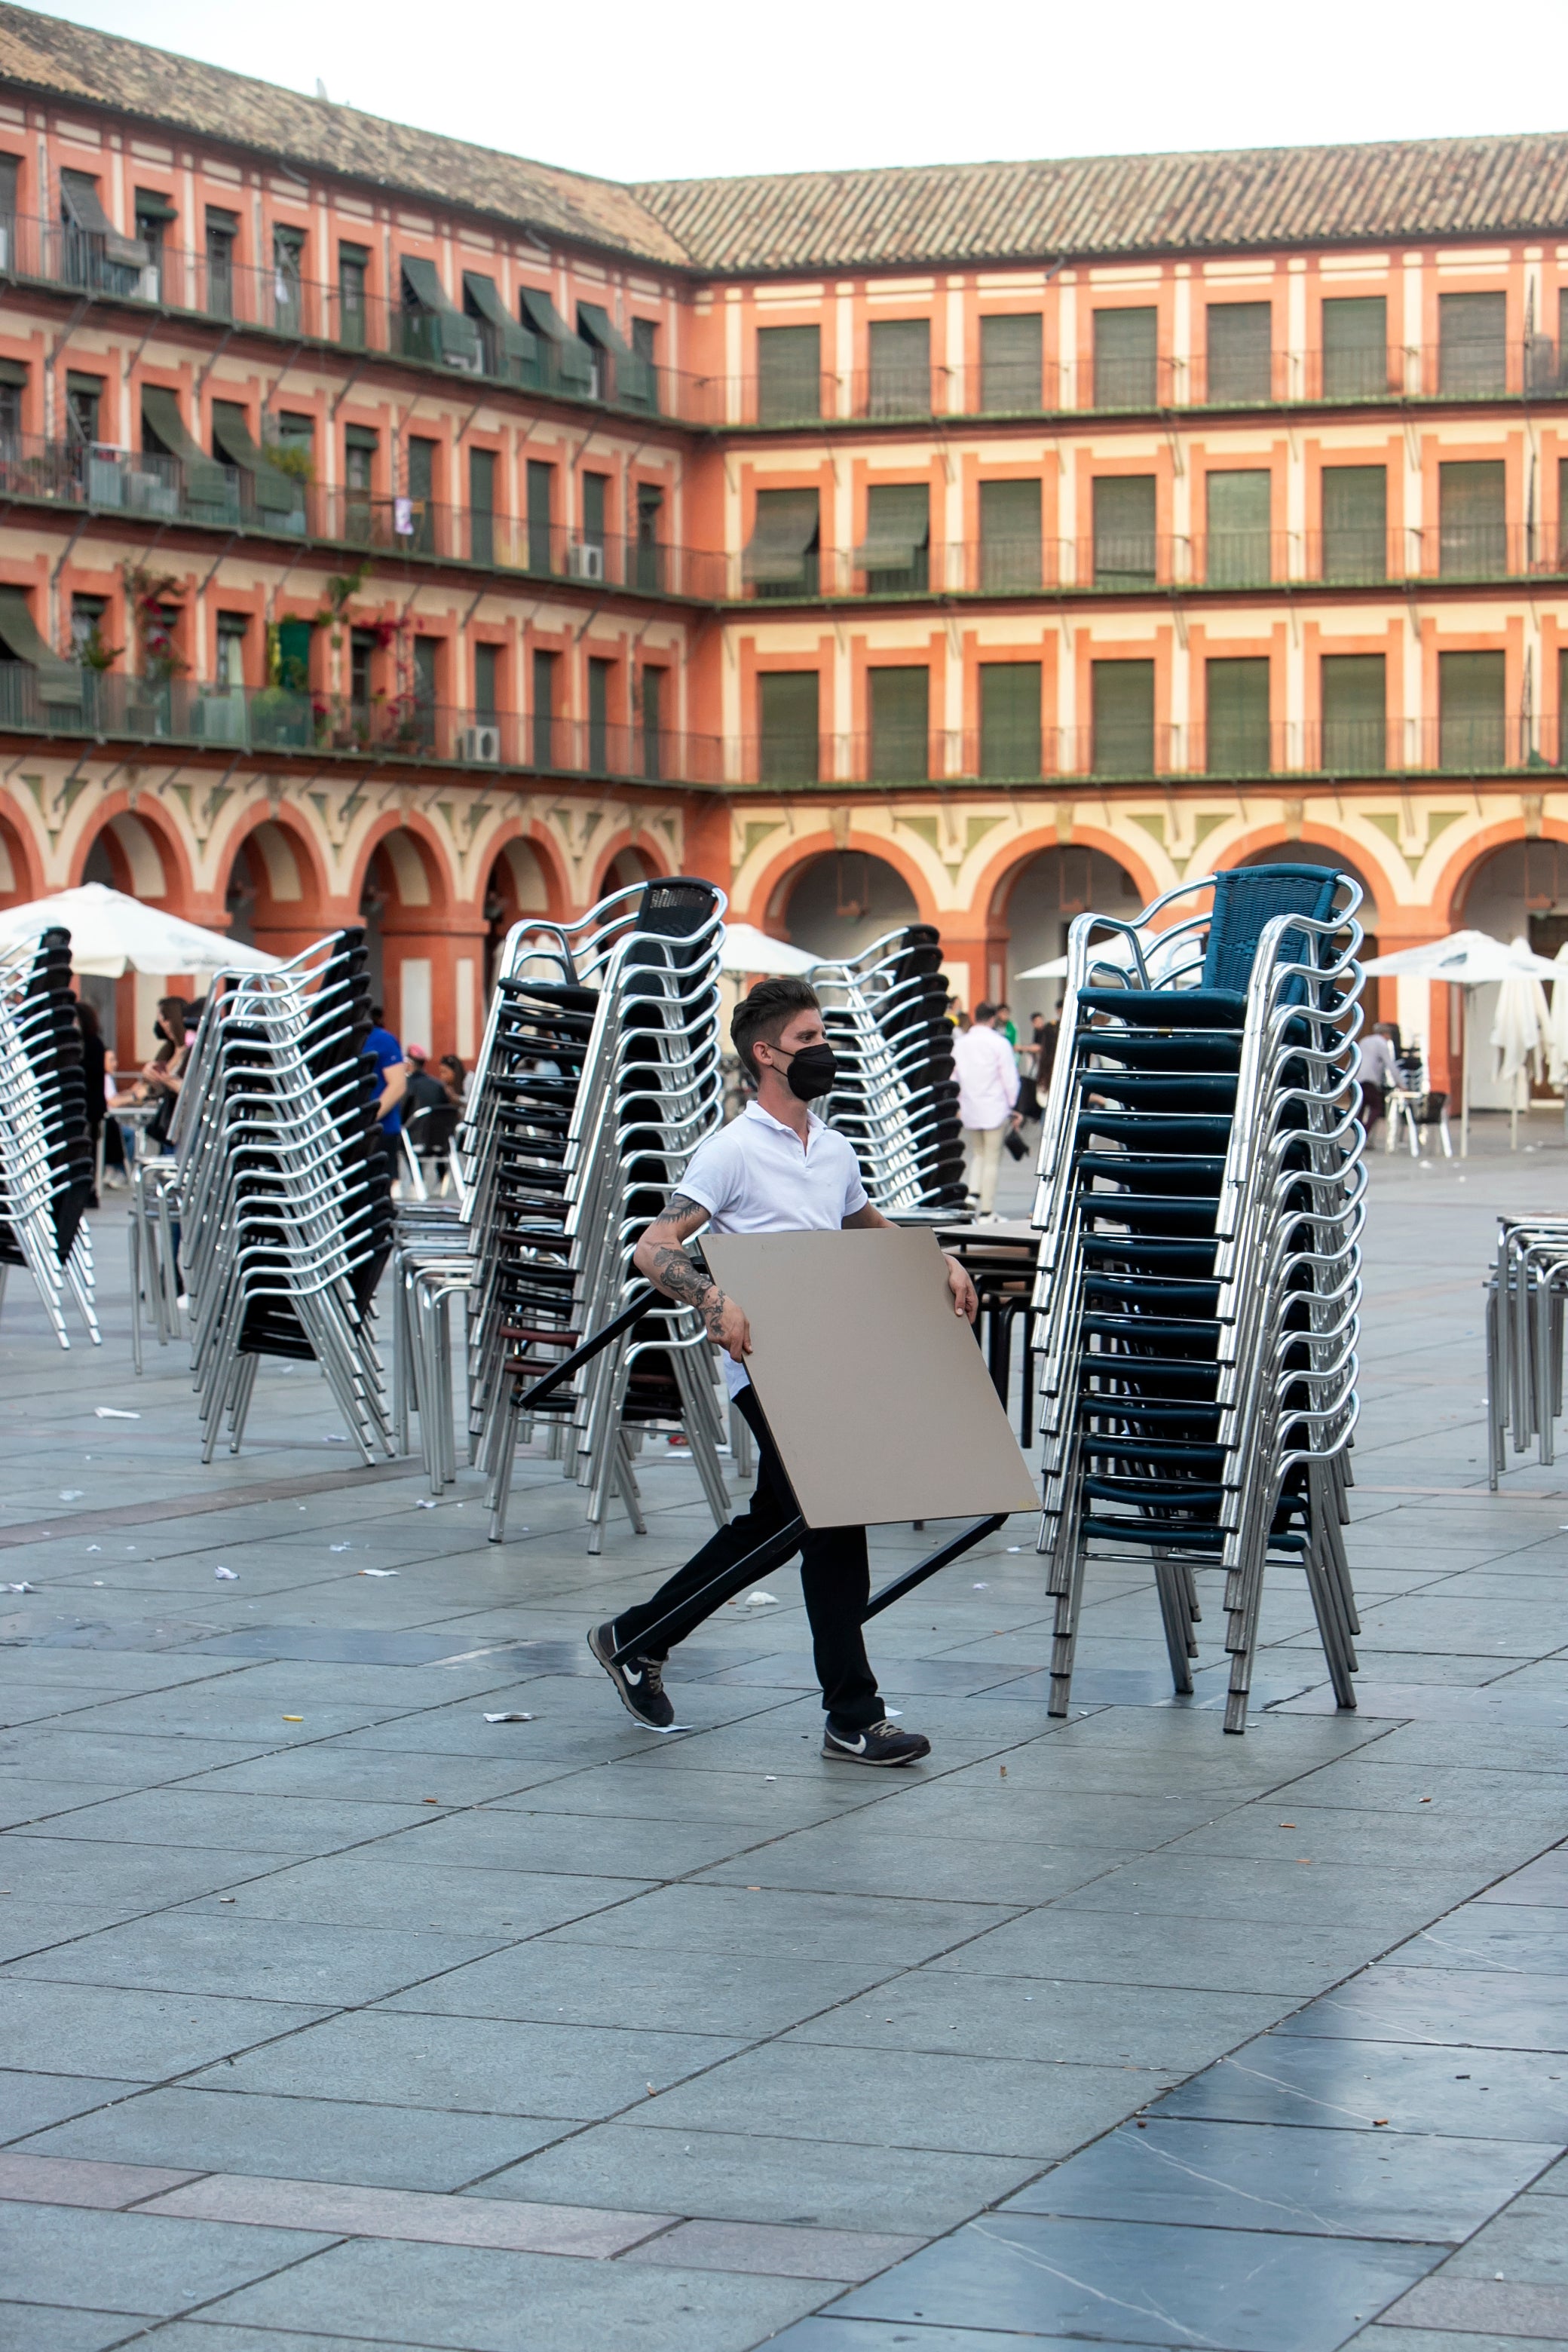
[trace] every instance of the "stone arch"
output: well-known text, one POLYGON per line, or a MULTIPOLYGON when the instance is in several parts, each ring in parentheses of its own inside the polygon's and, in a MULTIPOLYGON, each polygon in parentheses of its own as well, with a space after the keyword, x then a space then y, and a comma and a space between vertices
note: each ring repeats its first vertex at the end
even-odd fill
POLYGON ((112 795, 96 810, 79 838, 69 868, 71 886, 93 879, 191 920, 210 922, 210 915, 193 905, 195 895, 189 862, 175 827, 163 812, 142 794, 133 808, 128 796, 112 795))
MULTIPOLYGON (((1467 831, 1452 846, 1433 875, 1428 896, 1431 911, 1431 936, 1439 936, 1466 925, 1465 907, 1476 871, 1498 850, 1526 840, 1527 833, 1521 814, 1467 831)), ((1544 814, 1535 837, 1552 842, 1568 842, 1568 821, 1544 814)))
POLYGON ((26 904, 44 894, 39 862, 25 825, 16 821, 7 811, 0 811, 0 908, 26 904))
POLYGON ((669 874, 673 870, 658 843, 645 832, 625 829, 611 837, 601 853, 589 898, 590 904, 637 884, 669 874))
POLYGON ((362 845, 356 890, 351 901, 364 927, 373 1000, 383 1005, 386 1024, 405 1045, 417 1044, 433 1055, 452 1049, 468 1058, 477 1031, 477 1003, 486 927, 480 908, 459 905, 449 866, 437 835, 416 811, 386 814, 362 845))
POLYGON ((510 929, 522 917, 534 914, 553 920, 563 920, 570 909, 570 896, 557 845, 542 826, 516 826, 498 835, 492 843, 481 903, 484 922, 483 978, 487 998, 493 982, 498 953, 510 929))
POLYGON ((287 960, 300 953, 335 926, 328 907, 329 893, 319 849, 294 812, 264 804, 249 814, 232 838, 224 898, 232 937, 287 960))
POLYGON ((1052 842, 1010 865, 995 886, 987 910, 988 964, 1004 997, 1012 1000, 1016 1022, 1019 989, 1037 991, 1026 1010, 1048 1011, 1061 992, 1061 982, 1016 982, 1016 974, 1065 953, 1069 923, 1079 914, 1092 910, 1128 919, 1145 903, 1139 879, 1126 860, 1077 837, 1069 844, 1052 842))
POLYGON ((919 920, 940 924, 942 919, 930 876, 903 844, 880 835, 859 831, 851 826, 841 842, 825 824, 809 834, 797 835, 766 862, 752 883, 744 908, 738 902, 731 910, 735 920, 748 920, 763 930, 777 929, 797 870, 826 853, 842 848, 879 859, 897 872, 916 902, 919 920))
POLYGON ((769 911, 783 919, 786 939, 826 961, 848 960, 887 933, 922 919, 918 898, 897 866, 873 849, 834 846, 798 861, 776 892, 769 911))
POLYGON ((1340 866, 1360 883, 1373 911, 1370 918, 1364 904, 1357 918, 1369 932, 1374 933, 1399 902, 1399 878, 1384 856, 1367 841, 1321 821, 1308 820, 1290 835, 1277 822, 1252 825, 1238 833, 1215 856, 1221 869, 1275 862, 1340 866))

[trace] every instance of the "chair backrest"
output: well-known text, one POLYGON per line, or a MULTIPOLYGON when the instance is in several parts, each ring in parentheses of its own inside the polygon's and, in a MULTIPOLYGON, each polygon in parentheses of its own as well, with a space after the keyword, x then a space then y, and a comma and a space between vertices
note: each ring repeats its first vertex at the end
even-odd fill
MULTIPOLYGON (((1321 921, 1330 918, 1340 882, 1337 875, 1321 867, 1284 864, 1276 866, 1234 868, 1220 872, 1215 877, 1213 909, 1203 971, 1204 987, 1241 992, 1248 987, 1259 940, 1266 925, 1278 915, 1299 914, 1321 921)), ((1305 940, 1287 939, 1285 961, 1306 961, 1305 940)))

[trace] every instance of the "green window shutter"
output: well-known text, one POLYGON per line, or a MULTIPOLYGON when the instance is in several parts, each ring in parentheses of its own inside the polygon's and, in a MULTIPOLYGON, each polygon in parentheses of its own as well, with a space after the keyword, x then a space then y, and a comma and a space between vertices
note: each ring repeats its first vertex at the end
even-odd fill
POLYGON ((1439 464, 1439 570, 1443 575, 1500 576, 1507 572, 1506 470, 1503 460, 1439 464))
POLYGON ((929 587, 930 484, 922 483, 872 486, 868 488, 866 538, 854 551, 855 568, 867 575, 869 590, 875 593, 910 593, 929 587))
POLYGON ((980 321, 981 381, 979 407, 982 413, 1026 413, 1038 411, 1043 404, 1043 320, 1039 314, 1012 314, 983 317, 980 321))
POLYGON ((555 717, 557 655, 535 648, 531 665, 531 761, 535 768, 547 772, 556 766, 556 728, 555 717))
POLYGON ((921 416, 932 414, 929 319, 874 321, 868 329, 869 377, 867 413, 873 416, 921 416))
POLYGON ((1383 772, 1386 765, 1385 657, 1382 655, 1325 656, 1321 664, 1321 767, 1331 773, 1369 775, 1383 772))
POLYGON ((1271 577, 1271 476, 1264 469, 1210 472, 1206 478, 1206 511, 1207 539, 1205 577, 1209 585, 1253 585, 1266 583, 1271 577))
POLYGON ((817 489, 759 490, 752 532, 742 555, 742 576, 759 597, 816 594, 818 582, 819 498, 817 489))
POLYGON ((83 698, 83 673, 79 667, 56 654, 36 625, 26 593, 18 587, 0 587, 0 645, 14 662, 32 668, 40 702, 64 707, 79 705, 83 698))
POLYGON ((415 436, 409 440, 407 460, 407 479, 408 496, 417 499, 429 499, 433 495, 434 464, 437 445, 430 439, 415 436))
POLYGON ((823 410, 819 328, 815 325, 762 328, 757 331, 757 418, 761 424, 785 425, 819 419, 823 410))
POLYGON ((438 641, 427 636, 416 636, 413 641, 414 676, 414 693, 416 703, 426 710, 434 709, 437 699, 437 672, 438 641))
POLYGON ((154 446, 181 461, 184 469, 184 499, 187 509, 206 509, 216 520, 237 520, 237 503, 228 468, 209 457, 187 430, 173 390, 144 386, 142 393, 143 447, 147 446, 150 434, 154 446))
POLYGON ((1152 307, 1100 309, 1093 312, 1093 404, 1096 408, 1151 408, 1158 404, 1158 310, 1152 307))
POLYGON ((528 538, 528 567, 531 572, 547 573, 552 571, 554 465, 547 461, 530 459, 527 463, 526 495, 528 538))
POLYGON ((311 651, 315 632, 310 620, 292 618, 280 621, 277 631, 277 683, 287 690, 303 692, 309 688, 311 651))
POLYGON ((664 690, 666 673, 662 667, 651 666, 642 668, 638 684, 638 719, 640 730, 641 773, 647 781, 658 781, 663 773, 664 690))
POLYGON ((1038 478, 982 481, 979 490, 980 586, 992 592, 1037 589, 1041 583, 1042 520, 1041 483, 1038 478))
POLYGON ((1272 310, 1269 303, 1210 303, 1206 310, 1206 400, 1209 404, 1268 401, 1273 395, 1272 365, 1272 310))
POLYGON ((542 384, 574 397, 592 396, 595 380, 594 353, 586 342, 570 331, 549 295, 527 287, 518 288, 520 309, 528 326, 541 341, 542 384))
POLYGON ((1329 298, 1322 304, 1321 392, 1324 398, 1340 399, 1385 395, 1390 389, 1387 344, 1386 299, 1383 297, 1329 298))
POLYGON ((486 373, 535 385, 540 381, 540 346, 534 332, 510 316, 492 279, 481 273, 463 272, 465 310, 480 322, 480 339, 486 373))
POLYGON ((457 309, 444 290, 435 261, 418 257, 400 257, 402 289, 402 347, 405 355, 476 372, 481 365, 479 333, 474 320, 457 309))
POLYGON ((494 527, 496 455, 490 451, 471 447, 468 465, 469 560, 489 564, 494 562, 494 527))
POLYGON ((1558 692, 1555 741, 1555 764, 1561 767, 1568 764, 1568 646, 1560 650, 1558 659, 1558 692))
POLYGON ((1042 767, 1041 697, 1043 667, 1038 663, 981 664, 979 669, 980 731, 979 773, 984 777, 1038 782, 1042 767))
POLYGON ((1386 510, 1386 467, 1326 467, 1321 473, 1322 573, 1325 582, 1379 581, 1388 575, 1386 510))
POLYGON ((923 667, 873 667, 868 671, 871 730, 870 775, 871 781, 924 781, 929 774, 929 670, 923 667))
POLYGON ((491 644, 476 645, 474 655, 474 709, 476 719, 493 719, 499 708, 498 690, 500 648, 491 644))
POLYGON ((1152 583, 1156 577, 1156 479, 1154 476, 1102 476, 1093 480, 1094 578, 1097 585, 1136 587, 1152 583))
POLYGON ((1152 774, 1154 769, 1154 663, 1151 660, 1109 660, 1091 663, 1092 765, 1095 774, 1152 774))
POLYGON ((1507 298, 1503 292, 1441 295, 1439 299, 1439 388, 1442 393, 1462 396, 1482 396, 1504 392, 1507 383, 1507 298))
POLYGON ((819 776, 819 675, 815 670, 758 674, 759 782, 775 784, 815 783, 819 776))
POLYGON ((1226 775, 1263 774, 1270 768, 1269 663, 1267 657, 1209 658, 1205 666, 1207 773, 1226 775))
POLYGON ((605 541, 607 499, 610 478, 597 473, 584 473, 582 477, 582 538, 585 544, 603 548, 605 541))
POLYGON ((609 766, 609 708, 611 661, 591 656, 588 663, 587 689, 587 767, 595 773, 607 772, 609 766))
POLYGON ((1504 763, 1506 746, 1506 656, 1500 651, 1472 651, 1439 654, 1439 764, 1443 769, 1467 772, 1500 767, 1504 763))
POLYGON ((212 426, 218 461, 233 466, 247 478, 250 493, 263 519, 300 516, 298 528, 303 529, 300 484, 274 466, 251 436, 247 413, 244 405, 214 400, 212 426))

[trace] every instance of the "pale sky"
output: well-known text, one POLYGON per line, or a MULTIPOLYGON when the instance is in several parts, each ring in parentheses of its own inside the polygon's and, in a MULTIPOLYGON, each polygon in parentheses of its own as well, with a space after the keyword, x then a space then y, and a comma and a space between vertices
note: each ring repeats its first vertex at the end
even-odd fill
POLYGON ((597 0, 534 7, 506 0, 463 0, 456 9, 416 0, 70 0, 49 12, 310 92, 320 77, 331 97, 410 123, 614 179, 1560 129, 1568 123, 1568 0, 1515 0, 1498 14, 1454 0, 1321 0, 1285 7, 1254 0, 990 1, 983 7, 928 0, 798 0, 765 6, 701 0, 597 0))

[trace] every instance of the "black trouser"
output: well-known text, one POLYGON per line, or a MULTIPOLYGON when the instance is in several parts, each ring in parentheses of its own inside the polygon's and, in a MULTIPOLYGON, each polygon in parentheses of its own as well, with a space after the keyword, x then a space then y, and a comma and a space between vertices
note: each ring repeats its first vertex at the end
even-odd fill
MULTIPOLYGON (((850 1527, 805 1530, 800 1542, 802 1586, 814 1643, 814 1660, 827 1710, 836 1726, 850 1730, 863 1729, 882 1719, 884 1713, 860 1630, 870 1591, 865 1528, 850 1527)), ((713 1600, 687 1609, 700 1591, 798 1513, 793 1491, 751 1385, 734 1400, 758 1441, 758 1481, 748 1509, 721 1528, 644 1604, 623 1612, 615 1620, 617 1643, 632 1641, 674 1609, 683 1612, 659 1638, 658 1656, 689 1634, 718 1604, 713 1600)))

